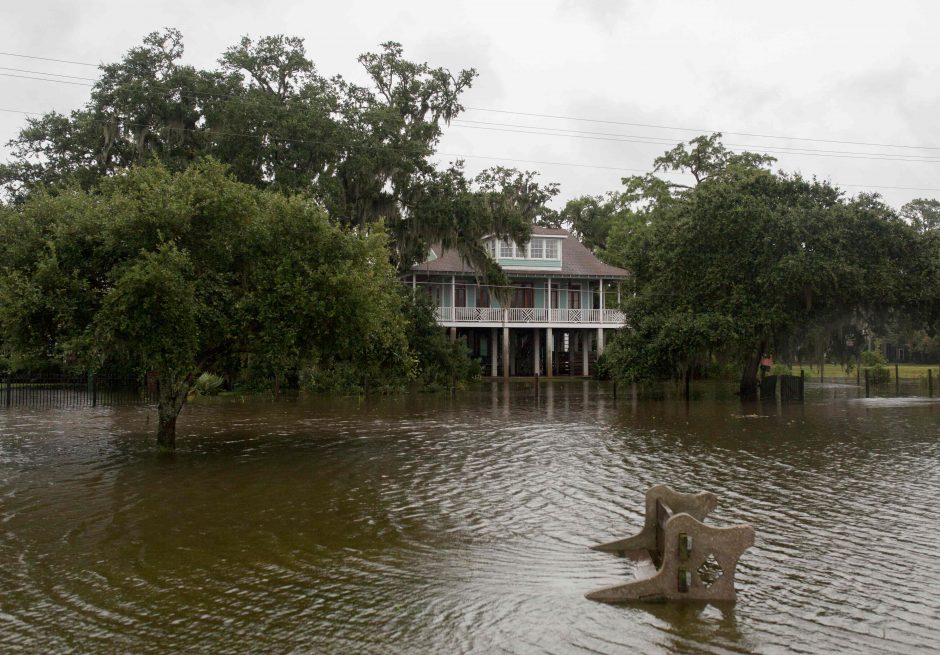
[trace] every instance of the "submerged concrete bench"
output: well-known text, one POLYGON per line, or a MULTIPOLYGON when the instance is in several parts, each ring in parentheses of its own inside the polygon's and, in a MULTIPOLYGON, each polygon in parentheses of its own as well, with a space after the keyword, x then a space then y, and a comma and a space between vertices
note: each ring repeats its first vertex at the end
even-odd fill
POLYGON ((634 601, 733 601, 736 597, 734 582, 736 564, 742 553, 754 543, 754 531, 750 524, 719 528, 705 525, 701 522, 717 505, 717 498, 713 493, 683 494, 665 485, 657 485, 647 490, 644 526, 640 533, 632 537, 594 546, 594 550, 614 553, 637 561, 637 580, 599 589, 585 594, 588 599, 611 603, 634 601))

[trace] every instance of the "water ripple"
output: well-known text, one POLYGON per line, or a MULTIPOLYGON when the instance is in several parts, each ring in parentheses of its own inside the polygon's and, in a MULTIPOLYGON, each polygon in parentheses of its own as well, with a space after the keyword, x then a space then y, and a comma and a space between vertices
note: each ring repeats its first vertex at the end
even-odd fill
POLYGON ((938 401, 922 398, 859 399, 855 387, 810 386, 805 406, 745 406, 707 390, 694 402, 614 400, 609 387, 581 381, 549 385, 484 385, 459 397, 419 396, 385 399, 310 399, 280 402, 207 400, 187 408, 180 422, 180 452, 162 456, 151 447, 152 417, 143 409, 0 413, 0 652, 94 652, 539 653, 924 653, 940 651, 936 500, 940 486, 940 443, 936 439, 938 401), (583 600, 584 591, 631 577, 632 563, 587 549, 594 542, 631 534, 643 523, 643 491, 662 481, 687 491, 710 489, 720 496, 715 523, 751 522, 758 536, 738 569, 739 602, 733 606, 604 606, 583 600))

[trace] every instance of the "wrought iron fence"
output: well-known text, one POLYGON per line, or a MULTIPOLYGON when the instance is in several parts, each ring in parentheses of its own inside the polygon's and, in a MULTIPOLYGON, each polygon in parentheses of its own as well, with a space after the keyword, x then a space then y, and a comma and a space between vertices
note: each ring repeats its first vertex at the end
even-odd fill
POLYGON ((157 403, 158 388, 156 379, 152 377, 101 372, 97 373, 3 372, 0 376, 0 407, 61 408, 76 408, 144 404, 157 403))

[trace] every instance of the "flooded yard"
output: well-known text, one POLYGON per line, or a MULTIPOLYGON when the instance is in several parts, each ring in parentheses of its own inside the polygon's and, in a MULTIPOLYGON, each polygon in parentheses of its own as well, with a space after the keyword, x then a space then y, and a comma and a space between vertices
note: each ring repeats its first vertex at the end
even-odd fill
POLYGON ((1 652, 622 653, 924 653, 940 651, 940 565, 937 538, 940 528, 940 402, 915 394, 865 399, 851 386, 807 385, 806 404, 744 405, 718 385, 696 388, 692 400, 614 398, 611 385, 576 380, 536 386, 530 382, 481 384, 456 396, 416 395, 388 398, 215 399, 187 406, 180 419, 178 453, 164 455, 154 448, 154 415, 144 408, 0 410, 0 648, 1 652), (589 550, 588 545, 635 533, 642 524, 644 491, 659 482, 683 491, 711 490, 720 496, 711 524, 752 523, 757 539, 738 565, 738 603, 726 606, 602 605, 583 599, 584 592, 631 578, 631 562, 589 550))

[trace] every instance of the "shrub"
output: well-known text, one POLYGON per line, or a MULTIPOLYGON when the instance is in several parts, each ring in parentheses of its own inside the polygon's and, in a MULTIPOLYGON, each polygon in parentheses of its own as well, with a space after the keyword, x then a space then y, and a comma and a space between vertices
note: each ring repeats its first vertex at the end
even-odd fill
POLYGON ((860 357, 862 370, 867 372, 868 381, 874 384, 882 384, 890 381, 890 371, 887 365, 887 361, 880 351, 863 351, 860 357))
POLYGON ((198 377, 193 386, 190 393, 194 396, 206 396, 215 395, 220 391, 224 381, 222 377, 208 372, 204 372, 198 377))

